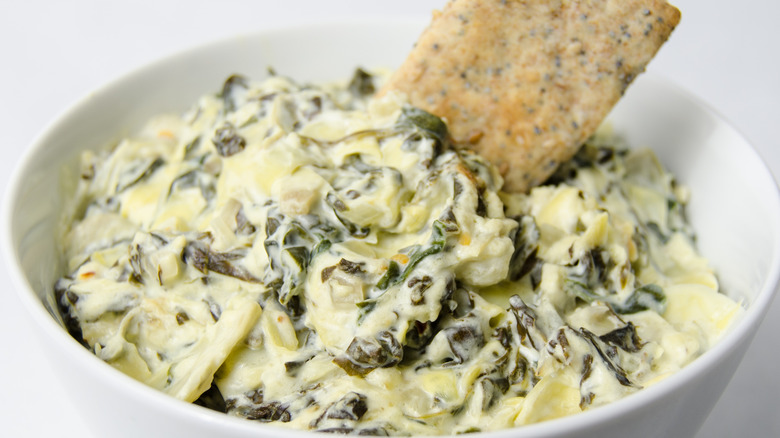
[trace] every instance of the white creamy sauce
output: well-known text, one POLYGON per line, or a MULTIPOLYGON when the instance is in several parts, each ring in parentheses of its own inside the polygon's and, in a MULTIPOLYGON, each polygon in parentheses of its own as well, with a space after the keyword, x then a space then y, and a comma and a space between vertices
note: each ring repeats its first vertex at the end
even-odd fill
POLYGON ((648 150, 616 150, 601 136, 592 140, 546 184, 522 195, 501 192, 501 175, 477 155, 453 151, 442 120, 405 105, 402 95, 371 98, 373 77, 357 75, 350 85, 302 86, 280 76, 256 83, 237 76, 229 78, 220 94, 203 96, 186 114, 154 117, 139 133, 103 153, 84 153, 82 177, 61 242, 68 274, 54 288, 69 329, 100 358, 138 380, 182 400, 194 401, 236 416, 304 429, 366 434, 442 434, 499 429, 551 419, 615 401, 679 370, 716 343, 742 308, 718 290, 718 279, 694 248, 683 210, 688 196, 648 150))

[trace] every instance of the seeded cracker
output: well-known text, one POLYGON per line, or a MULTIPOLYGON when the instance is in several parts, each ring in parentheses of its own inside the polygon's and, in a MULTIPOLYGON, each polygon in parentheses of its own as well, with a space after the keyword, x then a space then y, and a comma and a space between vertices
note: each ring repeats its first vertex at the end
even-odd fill
POLYGON ((476 150, 499 167, 505 176, 505 190, 524 191, 544 181, 562 161, 569 159, 598 126, 632 81, 645 67, 679 22, 681 12, 662 0, 543 1, 453 0, 437 13, 406 60, 381 91, 398 90, 408 94, 411 103, 448 120, 453 137, 460 144, 476 150))

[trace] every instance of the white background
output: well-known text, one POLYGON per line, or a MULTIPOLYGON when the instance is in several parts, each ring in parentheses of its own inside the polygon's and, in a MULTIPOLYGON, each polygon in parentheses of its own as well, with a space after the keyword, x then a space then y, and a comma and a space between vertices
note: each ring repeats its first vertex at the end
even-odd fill
MULTIPOLYGON (((140 65, 200 43, 270 27, 348 17, 407 17, 428 20, 431 10, 441 6, 445 0, 367 1, 363 0, 189 1, 17 1, 0 1, 0 181, 4 194, 10 172, 36 134, 60 112, 92 89, 140 65)), ((780 0, 675 0, 684 15, 681 24, 649 67, 693 92, 734 123, 756 146, 776 176, 780 174, 779 122, 780 74, 780 0)), ((69 399, 50 373, 54 364, 47 363, 29 329, 29 320, 10 286, 7 271, 0 266, 0 382, 0 435, 10 437, 35 436, 92 437, 87 428, 89 419, 81 416, 69 403, 69 399)), ((739 370, 697 437, 779 437, 780 428, 780 300, 776 300, 739 370)))

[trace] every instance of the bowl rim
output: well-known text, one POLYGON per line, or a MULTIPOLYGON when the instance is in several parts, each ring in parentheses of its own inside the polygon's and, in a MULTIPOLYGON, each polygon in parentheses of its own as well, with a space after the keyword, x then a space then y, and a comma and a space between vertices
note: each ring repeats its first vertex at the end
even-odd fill
MULTIPOLYGON (((178 400, 143 384, 122 373, 104 362, 77 342, 48 312, 23 273, 13 234, 14 206, 18 203, 23 176, 30 170, 35 155, 44 152, 54 132, 86 108, 102 94, 137 76, 148 75, 186 58, 215 48, 265 36, 273 37, 286 32, 322 32, 336 28, 422 26, 423 20, 404 18, 365 18, 331 19, 324 21, 307 21, 290 25, 274 25, 260 30, 238 34, 195 45, 163 56, 126 72, 104 83, 69 105, 52 119, 29 144, 14 167, 4 193, 0 218, 0 244, 14 291, 41 334, 46 336, 98 379, 105 381, 149 407, 170 412, 178 418, 218 424, 227 431, 262 434, 280 434, 290 436, 317 436, 313 432, 286 428, 268 424, 261 425, 178 400)), ((639 409, 660 399, 680 384, 715 366, 741 343, 749 343, 768 310, 780 284, 780 238, 777 238, 763 286, 737 323, 709 350, 674 374, 657 383, 617 401, 579 413, 543 422, 490 432, 481 432, 477 436, 495 437, 516 436, 519 432, 531 436, 554 436, 560 433, 589 427, 639 409)), ((640 76, 671 93, 675 93, 730 130, 747 146, 747 152, 754 154, 765 174, 772 182, 772 209, 776 217, 780 217, 780 190, 774 175, 761 154, 742 132, 701 98, 652 70, 640 76)), ((39 345, 46 346, 40 338, 39 345)))

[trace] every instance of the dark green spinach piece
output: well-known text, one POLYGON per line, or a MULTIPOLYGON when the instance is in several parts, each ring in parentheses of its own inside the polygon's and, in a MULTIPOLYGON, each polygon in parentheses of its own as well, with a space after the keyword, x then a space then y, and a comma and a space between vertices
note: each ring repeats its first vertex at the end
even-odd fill
POLYGON ((307 269, 316 256, 328 250, 332 241, 341 241, 341 233, 315 215, 305 215, 294 218, 289 218, 279 213, 276 208, 272 208, 269 212, 266 222, 266 237, 264 244, 269 263, 263 279, 264 283, 270 287, 277 293, 280 303, 286 306, 292 298, 300 293, 304 283, 307 269))
POLYGON ((117 193, 121 192, 134 185, 150 177, 154 172, 165 164, 165 160, 160 157, 157 157, 153 160, 148 160, 135 164, 126 172, 120 175, 115 191, 117 193))
POLYGON ((442 144, 447 144, 449 137, 448 128, 442 119, 428 112, 416 107, 410 106, 403 106, 401 115, 396 123, 396 128, 400 131, 417 130, 425 136, 433 139, 442 144))
POLYGON ((638 352, 644 344, 641 341, 632 322, 628 322, 624 327, 619 328, 598 337, 605 343, 615 346, 632 353, 638 352))
POLYGON ((431 241, 428 247, 414 246, 409 255, 409 260, 402 272, 399 265, 395 262, 391 261, 388 266, 388 270, 376 285, 376 289, 385 290, 406 280, 418 264, 425 258, 443 251, 447 242, 448 237, 455 234, 459 229, 440 220, 435 220, 432 225, 431 241))
POLYGON ((194 169, 179 176, 174 179, 171 184, 167 194, 168 198, 176 191, 193 187, 199 187, 202 196, 207 202, 213 199, 216 194, 216 181, 213 176, 197 169, 194 169))
POLYGON ((326 201, 333 209, 335 215, 351 236, 358 238, 364 238, 368 236, 370 232, 370 227, 361 227, 346 219, 341 213, 348 209, 342 200, 339 199, 337 195, 333 193, 329 193, 326 197, 326 201))
POLYGON ((384 367, 391 367, 399 363, 403 358, 403 349, 401 345, 389 331, 383 331, 378 333, 375 337, 355 337, 347 348, 346 355, 335 358, 333 361, 350 375, 354 376, 356 375, 363 376, 377 368, 384 367))
POLYGON ((538 251, 538 244, 541 234, 532 216, 525 215, 515 219, 518 223, 518 228, 514 230, 513 240, 515 249, 510 259, 508 278, 513 281, 519 280, 532 271, 537 259, 536 255, 538 251))
POLYGON ((375 91, 375 87, 373 81, 373 76, 360 68, 357 68, 348 86, 349 91, 356 96, 360 97, 373 95, 375 91))
POLYGON ((567 295, 575 297, 587 303, 602 300, 605 298, 595 293, 585 284, 571 278, 565 278, 563 287, 567 295))
POLYGON ((647 284, 634 290, 632 294, 621 304, 614 303, 610 304, 611 308, 618 314, 631 314, 640 312, 646 310, 652 310, 662 315, 666 308, 666 298, 665 294, 660 286, 653 284, 647 284))
POLYGON ((572 330, 574 333, 580 335, 590 342, 607 368, 611 371, 620 384, 629 387, 636 387, 638 386, 629 380, 626 373, 619 364, 615 362, 611 356, 605 352, 606 346, 600 338, 585 328, 580 328, 579 332, 572 330))
POLYGON ((239 88, 248 89, 248 84, 247 79, 241 75, 233 74, 227 78, 220 93, 219 93, 218 97, 222 98, 225 112, 231 112, 235 111, 236 107, 235 99, 233 93, 239 88))
POLYGON ((239 279, 244 281, 256 283, 261 281, 252 275, 247 269, 241 266, 233 264, 232 261, 244 257, 244 254, 240 252, 219 252, 213 251, 204 239, 188 241, 183 250, 181 257, 184 262, 191 265, 201 272, 205 274, 211 271, 239 279))
POLYGON ((229 157, 243 151, 246 146, 246 140, 239 135, 235 127, 227 122, 215 131, 215 136, 211 139, 220 156, 229 157))

